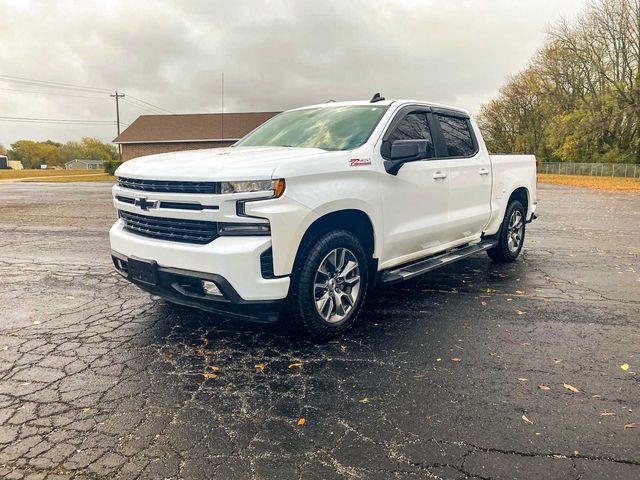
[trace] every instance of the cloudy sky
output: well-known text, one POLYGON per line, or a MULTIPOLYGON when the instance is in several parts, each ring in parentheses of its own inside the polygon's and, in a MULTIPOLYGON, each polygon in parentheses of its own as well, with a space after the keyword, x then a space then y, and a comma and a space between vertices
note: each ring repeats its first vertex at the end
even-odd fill
POLYGON ((333 99, 366 99, 378 90, 388 98, 416 98, 451 104, 477 112, 480 105, 493 97, 506 77, 522 69, 544 40, 546 27, 563 16, 572 17, 585 7, 586 0, 325 0, 320 1, 194 0, 39 0, 0 0, 0 142, 6 146, 20 138, 63 141, 92 135, 107 141, 115 137, 115 124, 82 125, 23 123, 2 120, 11 117, 114 122, 115 107, 107 92, 117 89, 129 95, 121 108, 123 122, 130 123, 141 114, 159 112, 148 104, 176 113, 219 112, 221 107, 221 71, 225 73, 225 111, 278 110, 333 99), (92 89, 53 88, 7 77, 85 86, 92 89))

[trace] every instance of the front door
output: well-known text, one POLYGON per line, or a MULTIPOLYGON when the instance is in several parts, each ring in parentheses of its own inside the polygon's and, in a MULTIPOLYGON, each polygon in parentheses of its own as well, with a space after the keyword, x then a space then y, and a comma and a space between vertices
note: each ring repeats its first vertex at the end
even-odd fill
POLYGON ((388 147, 396 140, 406 140, 413 139, 426 140, 430 143, 425 158, 403 164, 396 175, 386 174, 382 183, 382 199, 385 238, 380 266, 384 268, 413 260, 438 249, 447 239, 449 191, 449 161, 432 159, 435 155, 426 109, 417 107, 402 109, 393 120, 384 138, 381 154, 383 158, 388 154, 388 147))

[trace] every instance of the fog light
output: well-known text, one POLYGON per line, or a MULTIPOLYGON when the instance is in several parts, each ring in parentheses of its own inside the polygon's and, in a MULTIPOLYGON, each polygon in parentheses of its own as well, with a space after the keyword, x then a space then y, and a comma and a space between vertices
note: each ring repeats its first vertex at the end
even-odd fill
POLYGON ((222 292, 220 290, 216 284, 215 282, 209 281, 204 280, 203 282, 202 280, 202 286, 205 293, 209 295, 219 296, 223 296, 222 292))

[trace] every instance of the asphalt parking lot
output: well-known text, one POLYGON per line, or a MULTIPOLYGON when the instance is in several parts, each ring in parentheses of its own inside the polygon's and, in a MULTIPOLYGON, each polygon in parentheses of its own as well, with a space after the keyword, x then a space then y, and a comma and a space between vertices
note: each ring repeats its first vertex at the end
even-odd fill
POLYGON ((640 479, 640 373, 640 305, 640 195, 540 185, 539 218, 527 232, 524 256, 511 266, 492 263, 482 254, 415 281, 379 290, 372 295, 361 327, 338 340, 323 344, 310 344, 289 335, 279 327, 248 324, 165 304, 125 282, 114 272, 109 258, 108 229, 115 217, 107 184, 0 184, 0 477, 39 479, 85 478, 364 479, 480 478, 485 479, 640 479))

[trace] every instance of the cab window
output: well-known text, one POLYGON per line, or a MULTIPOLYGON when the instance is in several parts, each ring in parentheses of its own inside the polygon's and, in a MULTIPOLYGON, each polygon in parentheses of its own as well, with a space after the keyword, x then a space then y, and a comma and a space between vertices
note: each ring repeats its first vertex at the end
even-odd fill
POLYGON ((440 125, 445 145, 448 151, 448 157, 468 157, 474 155, 476 151, 475 145, 472 137, 468 120, 444 115, 437 115, 440 125))

